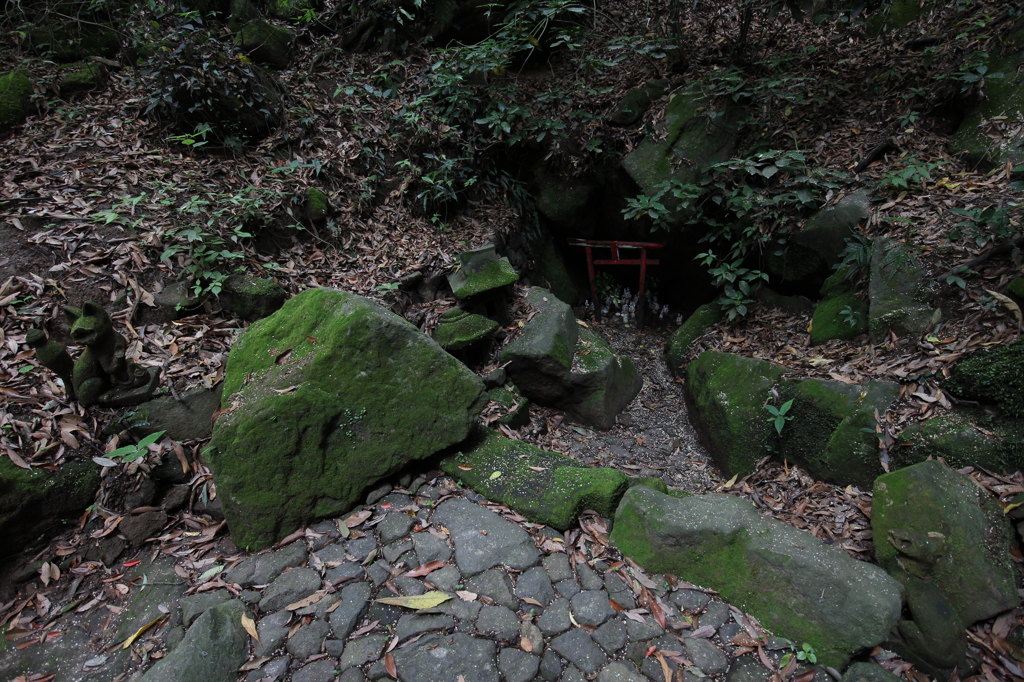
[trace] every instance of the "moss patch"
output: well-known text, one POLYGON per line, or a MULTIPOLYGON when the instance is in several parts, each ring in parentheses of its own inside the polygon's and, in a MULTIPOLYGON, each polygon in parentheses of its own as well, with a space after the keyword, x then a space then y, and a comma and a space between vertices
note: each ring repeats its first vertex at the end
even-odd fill
POLYGON ((852 339, 868 331, 868 304, 852 293, 844 293, 835 297, 821 301, 814 310, 810 335, 812 344, 817 344, 836 339, 852 339))
POLYGON ((23 121, 29 113, 30 103, 30 97, 33 91, 31 83, 26 73, 20 71, 16 71, 3 75, 0 79, 0 132, 8 132, 23 121))
POLYGON ((584 468, 573 460, 556 453, 547 452, 521 441, 507 439, 490 430, 485 430, 473 446, 443 459, 440 465, 444 471, 490 499, 496 499, 510 506, 532 522, 545 524, 562 531, 574 526, 581 511, 592 509, 605 516, 612 516, 616 506, 629 485, 629 480, 622 472, 607 468, 584 468))
POLYGON ((720 306, 716 301, 699 306, 671 336, 666 347, 667 358, 671 371, 676 374, 681 374, 689 346, 709 328, 721 320, 724 314, 720 306))
POLYGON ((1024 338, 994 349, 975 352, 958 364, 953 370, 944 388, 958 398, 980 401, 998 407, 1002 416, 1015 419, 1024 418, 1024 338))
POLYGON ((434 338, 442 348, 448 351, 454 351, 466 348, 477 342, 490 337, 500 326, 497 322, 476 314, 472 314, 458 308, 452 308, 443 314, 439 324, 434 333, 434 338))
POLYGON ((234 38, 235 45, 245 52, 256 62, 277 69, 287 68, 291 59, 291 50, 295 37, 294 33, 288 29, 275 25, 263 20, 256 19, 245 24, 234 38))
POLYGON ((458 299, 463 300, 479 294, 510 285, 518 281, 519 276, 507 258, 501 258, 497 260, 488 262, 477 271, 467 274, 461 272, 461 278, 452 277, 448 279, 452 284, 453 292, 458 299))

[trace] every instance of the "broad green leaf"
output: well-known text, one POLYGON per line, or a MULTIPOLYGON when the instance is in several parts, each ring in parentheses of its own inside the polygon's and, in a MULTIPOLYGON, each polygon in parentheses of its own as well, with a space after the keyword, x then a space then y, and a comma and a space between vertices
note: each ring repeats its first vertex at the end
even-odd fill
POLYGON ((140 440, 138 444, 138 448, 145 448, 154 443, 158 440, 164 435, 166 431, 162 430, 147 436, 140 440))

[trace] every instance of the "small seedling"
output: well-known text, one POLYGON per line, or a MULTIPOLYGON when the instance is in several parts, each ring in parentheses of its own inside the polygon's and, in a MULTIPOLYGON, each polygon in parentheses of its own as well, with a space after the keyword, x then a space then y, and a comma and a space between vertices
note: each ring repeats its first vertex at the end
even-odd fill
POLYGON ((798 660, 815 664, 817 661, 813 646, 806 642, 801 645, 801 650, 796 652, 796 657, 798 660))
POLYGON ((766 403, 765 408, 771 415, 767 420, 773 424, 778 434, 781 435, 782 430, 786 422, 794 418, 787 414, 791 408, 794 400, 792 398, 778 407, 766 403))
POLYGON ((852 309, 850 305, 844 307, 840 312, 840 315, 851 328, 856 327, 858 322, 858 315, 856 311, 852 309))
POLYGON ((144 437, 136 444, 124 446, 116 449, 106 456, 111 459, 121 458, 122 463, 129 463, 138 459, 144 456, 148 453, 148 446, 158 441, 166 432, 162 430, 144 437))

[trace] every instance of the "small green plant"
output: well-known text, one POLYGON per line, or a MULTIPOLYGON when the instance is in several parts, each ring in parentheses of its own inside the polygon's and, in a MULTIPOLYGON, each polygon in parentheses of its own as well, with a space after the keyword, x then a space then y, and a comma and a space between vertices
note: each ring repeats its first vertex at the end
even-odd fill
POLYGON ((840 311, 840 315, 847 324, 852 328, 856 327, 859 321, 859 316, 857 311, 853 310, 851 306, 847 305, 840 311))
POLYGON ((925 182, 933 182, 932 173, 947 162, 943 161, 939 162, 926 162, 918 160, 915 156, 909 156, 904 158, 904 168, 886 173, 879 182, 882 187, 888 187, 898 189, 909 189, 910 185, 919 185, 923 186, 925 182))
POLYGON ((839 262, 833 268, 844 274, 846 280, 853 280, 862 275, 869 273, 872 256, 872 243, 867 237, 857 233, 854 237, 845 239, 846 246, 839 255, 839 262))
POLYGON ((780 436, 786 422, 792 420, 793 416, 788 414, 794 401, 791 399, 784 403, 779 407, 769 404, 765 404, 765 408, 771 416, 766 420, 771 422, 780 436))
POLYGON ((148 447, 158 441, 166 432, 162 430, 144 437, 136 444, 123 446, 116 449, 106 455, 107 459, 121 459, 122 463, 130 463, 143 457, 149 452, 148 447))
POLYGON ((708 273, 712 276, 713 284, 722 290, 722 295, 717 300, 729 320, 745 316, 748 311, 748 306, 754 301, 751 297, 756 286, 763 281, 768 281, 768 274, 759 270, 743 267, 743 259, 739 258, 731 262, 717 257, 714 253, 709 251, 696 256, 708 269, 708 273))
POLYGON ((794 658, 799 661, 816 665, 817 659, 813 646, 806 642, 801 645, 801 649, 797 650, 791 645, 795 652, 787 652, 780 661, 780 668, 784 668, 789 665, 794 658))
POLYGON ((198 148, 208 143, 207 134, 212 131, 212 127, 206 123, 199 123, 193 132, 177 135, 173 135, 166 138, 169 141, 176 142, 194 148, 198 148))

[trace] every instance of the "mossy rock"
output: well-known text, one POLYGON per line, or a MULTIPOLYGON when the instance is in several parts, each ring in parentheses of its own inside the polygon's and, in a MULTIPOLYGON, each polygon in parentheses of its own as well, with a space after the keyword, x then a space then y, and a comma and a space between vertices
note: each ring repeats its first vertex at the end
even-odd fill
POLYGON ((250 0, 230 0, 230 15, 228 21, 228 27, 231 31, 236 33, 242 29, 247 23, 260 17, 260 13, 255 4, 250 0))
POLYGON ((684 580, 718 591, 723 599, 752 615, 777 635, 813 645, 819 663, 841 669, 853 654, 881 643, 900 616, 902 587, 878 567, 852 558, 837 547, 825 545, 809 534, 773 519, 761 517, 750 502, 730 495, 710 494, 672 498, 641 485, 628 489, 615 514, 610 542, 651 573, 671 573, 684 580))
POLYGON ((478 314, 473 314, 459 308, 451 308, 443 314, 433 336, 440 346, 449 352, 461 350, 490 338, 498 329, 500 325, 496 322, 478 314))
POLYGON ((534 170, 534 178, 537 210, 545 217, 557 225, 587 228, 591 227, 579 225, 588 214, 588 208, 597 190, 596 185, 584 179, 576 178, 561 178, 542 166, 534 170))
POLYGON ((993 349, 977 351, 961 361, 954 367, 944 388, 957 398, 978 401, 998 407, 1001 416, 1014 419, 1024 419, 1024 339, 1019 339, 1011 343, 993 349))
POLYGON ((495 423, 503 424, 513 429, 518 429, 530 424, 529 401, 513 390, 503 387, 496 387, 487 392, 488 399, 497 403, 504 409, 505 414, 497 419, 495 423))
POLYGON ((530 239, 530 245, 533 258, 533 268, 529 273, 531 281, 549 290, 560 300, 570 305, 576 305, 587 297, 585 290, 570 273, 563 257, 550 234, 545 231, 537 237, 530 239))
POLYGON ((299 19, 305 16, 309 12, 318 12, 322 7, 322 3, 318 0, 271 0, 268 7, 268 13, 273 17, 285 21, 291 21, 299 19))
POLYGON ((1018 576, 1010 555, 1013 539, 1013 531, 998 502, 985 490, 968 477, 954 471, 938 460, 930 460, 881 476, 875 481, 872 511, 872 525, 876 555, 880 564, 890 572, 906 571, 917 578, 932 582, 957 610, 966 626, 1017 606, 1020 600, 1017 592, 1018 576))
POLYGON ((478 269, 472 272, 461 269, 449 276, 449 282, 456 297, 460 300, 465 300, 469 298, 511 285, 519 280, 519 276, 507 258, 502 258, 487 262, 478 269))
POLYGON ((1022 58, 1019 53, 1011 52, 1002 56, 991 58, 987 64, 989 74, 1003 73, 1003 78, 985 78, 985 98, 964 118, 956 132, 950 139, 948 148, 951 153, 962 155, 971 164, 985 168, 1002 166, 1008 161, 1015 166, 1024 163, 1024 135, 1019 134, 1012 139, 997 141, 990 138, 985 129, 986 123, 997 116, 1008 116, 1012 121, 1024 108, 1024 72, 1017 68, 1022 58))
POLYGON ((816 379, 806 379, 799 381, 785 381, 781 390, 780 404, 792 399, 793 403, 786 416, 791 417, 784 425, 779 440, 779 457, 802 466, 816 479, 844 486, 852 485, 868 490, 877 476, 884 472, 879 461, 878 440, 874 432, 876 410, 881 416, 899 396, 899 384, 885 382, 873 382, 863 385, 816 379))
POLYGON ((547 525, 559 530, 565 530, 575 525, 581 511, 592 509, 610 518, 629 485, 629 478, 618 470, 607 468, 587 468, 563 455, 544 451, 525 442, 507 439, 489 429, 484 435, 471 447, 442 459, 440 466, 445 472, 486 497, 507 504, 532 522, 547 525))
POLYGON ((260 19, 255 19, 245 24, 235 36, 234 43, 254 61, 274 69, 286 69, 290 63, 292 47, 296 35, 289 29, 275 25, 260 19))
POLYGON ((74 71, 61 78, 58 84, 59 91, 62 97, 67 97, 75 93, 98 89, 103 83, 105 74, 102 65, 95 63, 90 64, 80 64, 76 66, 74 71))
POLYGON ((769 414, 764 407, 785 371, 782 367, 765 361, 714 351, 705 351, 687 366, 685 390, 691 417, 703 442, 726 477, 747 475, 753 472, 756 462, 776 449, 776 432, 768 421, 769 414))
POLYGON ((821 287, 819 293, 822 299, 834 298, 843 294, 849 293, 854 290, 853 280, 856 275, 855 268, 850 264, 841 264, 832 275, 826 278, 821 287))
POLYGON ((994 424, 981 413, 976 415, 960 411, 951 411, 908 426, 900 435, 900 445, 891 455, 891 466, 895 469, 922 462, 929 458, 941 458, 955 469, 971 466, 1002 474, 1011 474, 1019 470, 1024 470, 1024 428, 1017 424, 994 424), (978 428, 975 423, 984 424, 984 430, 978 428))
POLYGON ((208 456, 234 542, 247 549, 264 547, 313 520, 342 514, 359 502, 367 489, 406 466, 462 441, 470 432, 483 405, 483 383, 476 375, 401 317, 366 299, 336 290, 312 288, 290 299, 279 311, 245 329, 232 348, 226 368, 222 415, 217 419, 208 456))
POLYGON ((283 286, 274 280, 243 275, 233 275, 224 282, 219 298, 224 309, 245 320, 253 321, 267 317, 282 307, 289 296, 283 286))
POLYGON ((314 187, 309 187, 305 192, 303 209, 305 217, 309 224, 316 226, 324 225, 331 213, 331 205, 328 196, 321 190, 314 187))
POLYGON ((93 56, 113 58, 121 49, 119 34, 114 27, 103 24, 82 22, 66 25, 52 25, 35 28, 28 32, 28 43, 33 52, 41 56, 48 57, 63 63, 80 61, 87 57, 93 56))
POLYGON ((619 126, 626 126, 634 124, 640 119, 650 106, 651 98, 647 91, 643 89, 633 89, 628 92, 606 119, 609 124, 619 126))
POLYGON ((811 248, 791 242, 785 246, 776 248, 772 246, 765 255, 765 270, 774 277, 787 282, 809 279, 827 271, 828 263, 811 248))
POLYGON ((7 133, 22 122, 28 116, 30 109, 30 100, 33 90, 32 84, 25 72, 15 70, 0 77, 0 133, 7 133))
POLYGON ((1007 286, 1007 294, 1014 298, 1019 304, 1024 302, 1024 278, 1017 277, 1011 280, 1007 286))
POLYGON ((516 371, 513 366, 520 368, 528 364, 534 364, 546 366, 552 365, 550 371, 559 372, 553 365, 558 365, 567 370, 571 370, 573 353, 579 334, 572 309, 548 290, 538 287, 531 287, 526 296, 526 301, 538 310, 538 314, 525 324, 520 335, 503 349, 500 357, 501 363, 512 363, 508 371, 514 382, 522 387, 515 377, 516 371))
POLYGON ((684 367, 686 355, 691 344, 711 327, 723 318, 724 314, 720 304, 716 302, 711 302, 698 307, 670 337, 666 347, 667 360, 671 371, 678 376, 682 373, 684 367))
MULTIPOLYGON (((712 111, 713 101, 696 92, 681 92, 672 96, 666 108, 662 135, 647 137, 629 154, 622 159, 621 166, 646 195, 656 195, 662 183, 672 180, 685 184, 694 183, 699 177, 701 169, 713 163, 724 161, 731 157, 735 149, 739 130, 746 115, 741 107, 730 105, 719 111, 712 111)), ((670 202, 666 206, 672 210, 676 206, 670 202)), ((682 221, 686 216, 680 216, 676 218, 682 221)))
POLYGON ((879 343, 887 339, 890 333, 903 337, 915 337, 925 332, 933 323, 934 309, 927 303, 928 297, 924 273, 919 264, 918 251, 910 245, 877 236, 872 243, 871 272, 869 286, 869 333, 873 343, 879 343))
POLYGON ((6 456, 0 459, 0 537, 4 538, 0 546, 0 560, 17 554, 44 536, 60 529, 64 524, 77 519, 79 514, 94 501, 100 482, 100 468, 91 462, 79 461, 66 461, 57 472, 35 468, 28 470, 16 466, 6 456))
POLYGON ((839 255, 846 247, 847 240, 853 236, 858 225, 870 217, 871 197, 866 191, 859 191, 845 197, 833 206, 822 209, 809 219, 804 226, 792 236, 792 242, 810 249, 830 267, 838 262, 839 255))
POLYGON ((810 334, 812 346, 832 340, 850 340, 868 332, 869 306, 851 291, 822 301, 815 307, 810 334))

